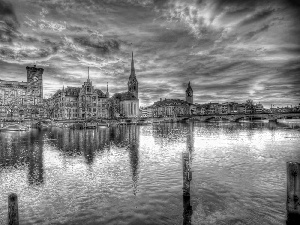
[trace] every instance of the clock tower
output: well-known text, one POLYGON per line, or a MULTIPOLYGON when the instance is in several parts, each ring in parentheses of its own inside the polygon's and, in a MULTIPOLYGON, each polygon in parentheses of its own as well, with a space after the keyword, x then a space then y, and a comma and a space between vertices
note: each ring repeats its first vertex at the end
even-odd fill
POLYGON ((133 56, 133 51, 132 53, 132 57, 131 68, 131 72, 128 83, 128 91, 134 94, 134 95, 138 100, 138 83, 135 73, 134 63, 133 56))
POLYGON ((42 68, 37 68, 35 64, 33 67, 29 67, 29 66, 26 67, 27 73, 27 95, 30 96, 31 100, 32 101, 36 103, 41 103, 43 99, 43 75, 44 69, 42 68))
POLYGON ((188 86, 186 90, 186 101, 191 104, 193 104, 193 91, 190 83, 189 81, 188 86))

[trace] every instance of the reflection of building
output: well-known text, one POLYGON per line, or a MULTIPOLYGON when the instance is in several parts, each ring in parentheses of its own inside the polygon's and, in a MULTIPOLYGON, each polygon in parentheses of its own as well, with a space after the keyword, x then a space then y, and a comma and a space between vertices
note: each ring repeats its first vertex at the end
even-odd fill
POLYGON ((40 133, 39 132, 38 137, 31 137, 31 134, 29 134, 27 145, 29 155, 28 170, 28 180, 29 184, 33 184, 38 185, 43 183, 44 182, 44 178, 43 157, 43 147, 44 143, 42 139, 43 135, 44 134, 40 133), (38 139, 37 143, 36 139, 38 139))
POLYGON ((27 82, 8 81, 0 80, 0 119, 4 119, 9 118, 14 119, 18 119, 29 116, 39 114, 39 108, 35 106, 39 105, 43 103, 43 79, 42 77, 44 70, 43 68, 37 68, 34 64, 34 67, 26 67, 27 73, 27 82), (36 111, 38 112, 33 112, 33 110, 36 111))
POLYGON ((34 184, 38 185, 44 182, 43 152, 43 138, 44 132, 38 132, 37 133, 31 132, 27 132, 25 133, 15 133, 11 135, 13 133, 5 133, 0 136, 0 171, 2 167, 3 168, 13 167, 17 167, 21 165, 28 165, 28 182, 30 185, 34 184))
POLYGON ((127 92, 119 93, 114 94, 110 100, 110 104, 109 109, 110 117, 114 118, 118 117, 125 118, 135 118, 139 116, 139 109, 138 88, 138 83, 135 72, 133 56, 132 52, 131 71, 128 82, 128 90, 127 92))
POLYGON ((87 81, 81 87, 67 87, 57 91, 51 99, 49 103, 49 107, 53 118, 58 119, 76 119, 99 118, 107 118, 108 116, 107 101, 109 96, 108 87, 105 95, 101 90, 97 89, 92 85, 92 81, 88 77, 87 81))
POLYGON ((131 171, 132 175, 133 187, 133 192, 135 196, 137 193, 138 186, 139 172, 139 135, 140 127, 138 126, 130 126, 128 128, 130 129, 128 130, 129 136, 129 148, 128 146, 130 161, 131 171))
POLYGON ((109 143, 109 129, 89 130, 73 130, 69 129, 64 131, 60 130, 54 130, 50 133, 48 133, 49 137, 49 141, 53 144, 55 144, 58 149, 62 151, 64 155, 68 156, 83 155, 85 159, 87 164, 92 164, 96 153, 96 151, 103 150, 109 143))

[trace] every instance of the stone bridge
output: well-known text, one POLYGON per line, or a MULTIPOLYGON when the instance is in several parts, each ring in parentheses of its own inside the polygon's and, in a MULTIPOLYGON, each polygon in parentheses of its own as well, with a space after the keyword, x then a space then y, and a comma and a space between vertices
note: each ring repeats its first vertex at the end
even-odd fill
POLYGON ((254 120, 261 119, 265 119, 273 121, 275 121, 278 119, 293 119, 300 118, 300 112, 294 112, 292 113, 277 113, 267 114, 263 113, 259 114, 228 114, 208 115, 194 115, 187 117, 183 117, 180 119, 184 120, 188 120, 186 119, 201 121, 203 122, 213 120, 225 120, 232 121, 232 122, 241 120, 245 119, 254 120))

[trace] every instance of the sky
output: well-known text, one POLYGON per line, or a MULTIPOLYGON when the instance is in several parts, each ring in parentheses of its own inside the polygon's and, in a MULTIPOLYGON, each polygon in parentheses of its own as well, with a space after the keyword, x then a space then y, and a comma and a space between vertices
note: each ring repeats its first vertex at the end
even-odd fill
POLYGON ((223 102, 231 101, 244 102, 250 98, 256 103, 260 102, 268 109, 272 103, 276 106, 299 105, 300 98, 300 1, 294 0, 147 0, 0 0, 0 79, 7 80, 26 81, 26 66, 36 65, 43 68, 44 97, 49 97, 64 86, 80 87, 87 78, 88 68, 93 85, 105 92, 108 81, 110 94, 127 91, 127 84, 130 73, 131 51, 134 55, 136 75, 139 83, 139 97, 141 106, 147 106, 162 98, 174 98, 185 99, 185 91, 190 80, 194 93, 194 103, 223 102))

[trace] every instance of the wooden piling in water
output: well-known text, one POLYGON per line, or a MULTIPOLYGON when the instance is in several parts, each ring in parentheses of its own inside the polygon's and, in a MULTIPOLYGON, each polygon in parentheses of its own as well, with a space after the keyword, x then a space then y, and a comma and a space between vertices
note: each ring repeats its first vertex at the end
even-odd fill
POLYGON ((182 157, 183 175, 183 195, 186 196, 190 196, 190 183, 191 177, 190 164, 190 160, 189 153, 182 153, 182 157))
POLYGON ((294 162, 287 162, 287 201, 286 205, 287 209, 287 225, 291 225, 296 224, 300 221, 300 163, 294 162))
POLYGON ((14 193, 13 193, 8 196, 8 225, 19 225, 18 207, 18 198, 16 194, 14 193))
POLYGON ((183 196, 183 209, 184 207, 183 212, 183 225, 191 225, 191 217, 193 212, 192 207, 190 203, 190 196, 183 196))

